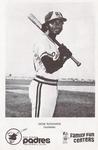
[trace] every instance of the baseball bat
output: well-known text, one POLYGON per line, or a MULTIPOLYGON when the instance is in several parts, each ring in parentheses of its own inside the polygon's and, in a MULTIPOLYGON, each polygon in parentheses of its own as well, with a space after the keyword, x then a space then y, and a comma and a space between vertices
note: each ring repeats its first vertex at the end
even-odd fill
MULTIPOLYGON (((53 40, 44 32, 43 32, 42 27, 42 25, 38 19, 32 14, 31 13, 28 17, 28 19, 32 22, 33 22, 34 25, 36 25, 47 37, 51 42, 56 43, 59 47, 61 44, 56 40, 57 39, 53 40)), ((75 62, 77 66, 80 66, 81 64, 81 62, 80 62, 72 56, 71 55, 71 59, 75 62)))

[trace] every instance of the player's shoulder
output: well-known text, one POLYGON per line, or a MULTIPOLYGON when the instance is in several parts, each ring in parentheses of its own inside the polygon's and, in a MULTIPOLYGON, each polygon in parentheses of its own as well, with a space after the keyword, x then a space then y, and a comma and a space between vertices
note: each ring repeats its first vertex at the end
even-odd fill
POLYGON ((47 39, 46 35, 42 34, 40 34, 34 38, 34 43, 38 43, 36 44, 40 43, 44 43, 44 45, 47 41, 47 39))
POLYGON ((43 35, 40 35, 34 39, 33 44, 34 42, 34 47, 38 49, 48 49, 49 45, 49 43, 46 36, 42 34, 43 35))

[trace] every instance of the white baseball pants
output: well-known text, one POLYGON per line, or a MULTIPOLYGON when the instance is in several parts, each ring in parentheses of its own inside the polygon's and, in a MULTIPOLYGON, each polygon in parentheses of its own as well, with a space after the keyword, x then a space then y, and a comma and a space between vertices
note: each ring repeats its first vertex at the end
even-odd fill
POLYGON ((29 97, 32 103, 32 117, 52 117, 55 109, 56 103, 58 93, 57 86, 57 82, 59 81, 55 80, 47 79, 43 77, 37 76, 32 80, 32 81, 29 88, 29 97))

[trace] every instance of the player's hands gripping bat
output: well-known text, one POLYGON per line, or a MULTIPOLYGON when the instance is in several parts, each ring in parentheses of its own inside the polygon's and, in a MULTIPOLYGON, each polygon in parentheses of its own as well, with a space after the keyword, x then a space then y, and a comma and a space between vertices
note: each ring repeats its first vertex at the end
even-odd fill
POLYGON ((72 57, 72 53, 71 52, 65 45, 61 44, 58 49, 59 49, 61 55, 63 56, 63 54, 66 58, 67 59, 71 58, 72 57))
MULTIPOLYGON (((34 25, 35 24, 43 33, 42 26, 42 25, 36 17, 32 14, 31 13, 28 17, 31 21, 31 23, 32 21, 34 25)), ((62 44, 61 44, 56 40, 57 39, 53 40, 46 34, 45 33, 44 31, 44 33, 47 37, 50 41, 54 43, 54 42, 59 46, 59 50, 62 46, 62 44)), ((73 57, 71 52, 69 50, 70 56, 71 57, 67 56, 70 58, 75 62, 77 66, 80 66, 82 64, 73 57)), ((64 44, 63 47, 64 49, 64 44)), ((67 54, 67 51, 66 52, 67 54)))

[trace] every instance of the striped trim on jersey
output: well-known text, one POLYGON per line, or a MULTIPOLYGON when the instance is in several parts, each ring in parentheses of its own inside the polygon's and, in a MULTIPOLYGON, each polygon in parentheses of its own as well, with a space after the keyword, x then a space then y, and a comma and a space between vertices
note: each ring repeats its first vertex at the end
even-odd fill
POLYGON ((40 57, 41 58, 45 56, 49 56, 49 57, 53 58, 53 54, 55 53, 50 54, 46 52, 43 52, 40 57))
POLYGON ((39 117, 40 112, 41 100, 41 93, 42 83, 38 83, 37 87, 36 96, 36 100, 35 113, 35 117, 39 117))
POLYGON ((35 81, 46 84, 51 85, 57 86, 58 80, 50 79, 42 77, 37 75, 34 79, 35 81))

